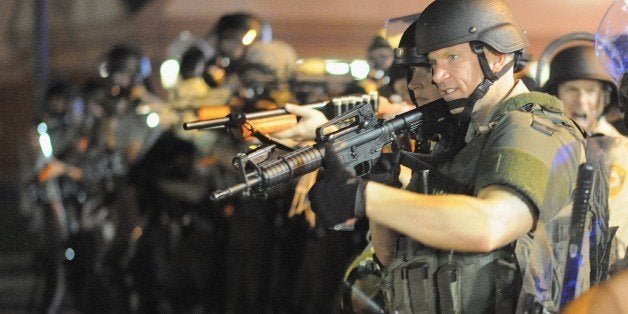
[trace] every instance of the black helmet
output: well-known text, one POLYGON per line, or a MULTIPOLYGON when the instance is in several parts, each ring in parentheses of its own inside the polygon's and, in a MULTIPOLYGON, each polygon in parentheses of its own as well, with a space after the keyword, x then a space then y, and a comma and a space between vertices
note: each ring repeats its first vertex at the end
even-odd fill
POLYGON ((597 80, 601 82, 607 87, 612 89, 615 95, 616 89, 611 78, 602 66, 597 57, 593 45, 585 45, 581 44, 564 49, 557 54, 552 60, 550 66, 550 73, 548 81, 543 87, 546 92, 556 95, 557 90, 557 86, 561 83, 565 81, 584 79, 597 80))
POLYGON ((180 73, 183 79, 186 79, 194 77, 201 77, 205 69, 205 63, 209 58, 205 51, 195 45, 193 45, 184 53, 181 58, 180 73))
POLYGON ((120 44, 113 47, 107 52, 104 66, 105 73, 104 77, 110 77, 117 73, 128 75, 131 79, 131 84, 135 85, 141 83, 150 76, 151 70, 150 62, 147 57, 143 56, 141 50, 133 46, 122 44, 120 44))
POLYGON ((254 41, 259 40, 266 42, 270 41, 272 38, 272 29, 268 23, 250 14, 241 12, 222 15, 214 27, 211 33, 215 34, 218 40, 224 40, 230 38, 237 38, 241 40, 249 31, 254 30, 255 32, 253 38, 244 45, 248 45, 254 41))
POLYGON ((431 3, 419 17, 415 40, 418 54, 425 54, 443 48, 466 42, 479 41, 502 53, 511 53, 527 47, 529 43, 524 31, 515 18, 508 4, 502 0, 438 0, 431 3))
MULTIPOLYGON (((394 49, 394 62, 391 71, 391 77, 394 79, 404 76, 408 85, 412 79, 414 71, 408 67, 415 65, 429 67, 429 61, 426 55, 420 55, 416 54, 415 43, 415 31, 417 22, 416 20, 411 23, 403 33, 400 39, 398 48, 394 49)), ((414 93, 408 86, 408 94, 413 104, 419 106, 414 93)))
POLYGON ((45 107, 45 113, 53 118, 57 118, 62 117, 72 110, 72 105, 73 101, 76 97, 76 91, 74 86, 67 82, 63 81, 64 82, 56 82, 50 85, 47 90, 45 96, 46 100, 45 107))
POLYGON ((416 54, 415 36, 415 32, 417 21, 415 21, 409 25, 402 35, 399 42, 399 46, 394 51, 394 64, 406 66, 414 64, 423 64, 427 65, 429 62, 425 54, 421 55, 416 54))
POLYGON ((416 53, 425 55, 436 50, 468 42, 473 52, 477 55, 484 79, 475 89, 469 97, 446 102, 450 110, 464 108, 461 116, 463 120, 468 119, 477 101, 485 96, 491 85, 515 65, 523 49, 527 47, 529 43, 524 31, 519 25, 507 3, 503 0, 436 0, 429 5, 418 18, 416 28, 416 53), (484 51, 484 46, 488 46, 503 54, 514 53, 514 59, 498 73, 493 73, 488 64, 484 51))

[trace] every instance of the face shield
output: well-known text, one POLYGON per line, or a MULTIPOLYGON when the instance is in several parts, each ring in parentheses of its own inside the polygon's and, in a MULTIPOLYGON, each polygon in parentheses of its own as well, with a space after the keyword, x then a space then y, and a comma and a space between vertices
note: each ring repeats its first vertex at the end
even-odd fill
POLYGON ((628 24, 625 23, 628 18, 628 0, 615 0, 605 15, 601 23, 595 36, 596 50, 597 55, 600 61, 617 84, 621 83, 622 76, 626 74, 626 66, 628 63, 628 24))
POLYGON ((623 106, 624 110, 624 125, 628 126, 628 115, 625 114, 628 104, 628 76, 626 72, 626 67, 628 63, 628 24, 625 23, 628 18, 628 0, 615 0, 605 15, 595 35, 595 39, 596 53, 601 63, 618 86, 620 102, 623 106))
MULTIPOLYGON (((417 20, 420 14, 415 14, 392 18, 386 20, 384 28, 385 38, 394 49, 395 53, 394 54, 395 57, 394 64, 400 64, 405 63, 407 57, 415 56, 414 49, 406 47, 409 46, 401 43, 402 36, 411 24, 417 20)), ((409 45, 413 47, 415 45, 409 45)))

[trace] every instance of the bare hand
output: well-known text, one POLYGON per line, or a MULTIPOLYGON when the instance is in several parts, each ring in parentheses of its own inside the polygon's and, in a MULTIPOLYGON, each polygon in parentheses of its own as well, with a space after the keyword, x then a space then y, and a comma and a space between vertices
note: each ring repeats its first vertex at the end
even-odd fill
POLYGON ((389 120, 400 114, 405 112, 417 108, 413 104, 406 102, 396 103, 392 103, 386 98, 380 96, 378 100, 378 107, 377 114, 380 118, 385 120, 389 120))
POLYGON ((328 121, 324 114, 321 111, 314 109, 287 103, 284 108, 290 113, 302 117, 296 125, 289 129, 271 134, 272 137, 283 139, 289 139, 297 141, 301 141, 314 140, 316 135, 315 132, 317 127, 328 121))

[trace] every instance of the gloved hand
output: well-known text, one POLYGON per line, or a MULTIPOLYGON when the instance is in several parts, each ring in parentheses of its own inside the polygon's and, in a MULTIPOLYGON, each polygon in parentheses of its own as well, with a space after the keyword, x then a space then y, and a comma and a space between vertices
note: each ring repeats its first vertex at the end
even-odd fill
POLYGON ((390 186, 399 188, 403 185, 399 179, 399 177, 401 170, 400 166, 401 152, 401 143, 396 138, 391 144, 392 152, 390 153, 383 153, 373 167, 370 172, 365 178, 370 181, 381 183, 390 186))
POLYGON ((308 194, 313 211, 317 214, 317 222, 326 228, 333 228, 338 225, 342 224, 355 217, 365 217, 365 196, 364 192, 366 184, 365 180, 355 176, 355 171, 344 166, 330 145, 325 146, 324 171, 322 179, 316 182, 310 190, 308 194))

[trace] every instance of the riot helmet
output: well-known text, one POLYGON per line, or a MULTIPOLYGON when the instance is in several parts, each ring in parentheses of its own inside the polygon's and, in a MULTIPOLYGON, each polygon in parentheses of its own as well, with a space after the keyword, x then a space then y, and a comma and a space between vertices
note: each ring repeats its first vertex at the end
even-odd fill
POLYGON ((45 113, 49 118, 60 118, 64 116, 71 110, 72 94, 73 94, 71 85, 65 82, 57 82, 48 87, 47 92, 46 90, 45 113))
POLYGON ((394 49, 394 64, 397 65, 407 66, 413 64, 419 64, 427 66, 429 62, 425 54, 420 55, 416 53, 415 32, 417 21, 413 21, 403 33, 400 39, 398 48, 394 49))
POLYGON ((272 38, 272 29, 268 23, 248 13, 238 12, 221 16, 211 32, 216 38, 216 47, 220 55, 229 58, 233 61, 239 60, 244 55, 243 47, 248 46, 257 41, 269 42, 272 38))
MULTIPOLYGON (((567 81, 584 79, 600 81, 611 93, 611 95, 616 94, 616 89, 611 78, 602 66, 596 56, 594 47, 591 45, 577 45, 562 50, 552 58, 550 66, 550 72, 548 81, 543 87, 545 91, 556 96, 558 84, 567 81)), ((610 103, 609 99, 606 104, 610 103)))
POLYGON ((377 34, 373 39, 371 43, 368 48, 367 60, 371 69, 371 70, 384 72, 388 70, 392 64, 394 56, 393 55, 393 49, 383 36, 377 34))
POLYGON ((616 99, 616 90, 610 78, 601 65, 595 55, 594 47, 590 44, 573 45, 558 52, 551 60, 550 67, 549 80, 543 87, 544 91, 560 98, 563 103, 565 114, 572 119, 588 132, 593 133, 598 132, 599 120, 611 106, 607 106, 616 99))
POLYGON ((527 47, 529 43, 524 31, 515 18, 508 4, 503 0, 438 0, 431 3, 418 18, 415 37, 417 55, 424 55, 437 50, 463 43, 469 43, 473 52, 477 55, 484 79, 468 98, 448 102, 449 109, 465 108, 462 114, 467 118, 471 113, 476 101, 482 98, 487 93, 490 86, 513 66, 522 50, 527 47), (484 51, 484 47, 489 47, 497 52, 506 54, 514 53, 514 59, 509 66, 505 66, 500 73, 493 73, 489 67, 484 51))
POLYGON ((150 60, 143 56, 141 51, 137 48, 129 45, 119 44, 110 49, 107 53, 104 68, 103 76, 107 78, 112 87, 111 91, 114 96, 128 96, 131 89, 135 86, 143 84, 146 79, 150 76, 151 70, 150 60))
POLYGON ((502 53, 510 53, 518 51, 529 46, 528 40, 522 28, 516 20, 508 4, 502 0, 438 0, 431 3, 419 17, 416 35, 417 54, 426 54, 433 51, 461 43, 479 41, 502 53))
POLYGON ((282 41, 275 40, 267 43, 261 42, 253 44, 247 51, 243 59, 242 67, 239 72, 241 82, 244 88, 249 89, 256 95, 260 95, 271 91, 280 87, 280 85, 289 83, 292 79, 295 73, 296 69, 297 56, 295 50, 288 44, 282 41))
POLYGON ((78 92, 75 86, 64 80, 52 83, 47 89, 45 97, 45 105, 42 118, 48 125, 49 129, 61 128, 76 124, 82 119, 84 112, 84 107, 78 92))
POLYGON ((205 69, 205 64, 208 59, 207 55, 202 49, 195 45, 184 52, 181 58, 180 71, 181 76, 184 80, 190 78, 197 77, 201 77, 205 69))
POLYGON ((419 75, 416 71, 423 71, 428 68, 429 62, 426 55, 420 55, 416 54, 415 43, 415 31, 417 22, 415 19, 407 28, 403 33, 399 42, 399 47, 394 50, 395 58, 391 76, 397 75, 393 73, 404 71, 406 82, 406 87, 408 90, 408 95, 413 104, 418 106, 434 98, 440 98, 437 90, 429 91, 427 95, 421 95, 418 100, 414 89, 416 88, 422 91, 428 91, 430 82, 424 82, 431 79, 431 75, 419 79, 418 75, 416 79, 414 74, 419 75))
POLYGON ((76 141, 78 133, 81 128, 84 116, 84 108, 83 103, 76 87, 66 80, 55 81, 47 88, 45 98, 45 105, 41 114, 40 119, 42 131, 38 128, 38 132, 45 132, 50 136, 51 147, 54 147, 54 154, 58 157, 74 145, 76 141))

